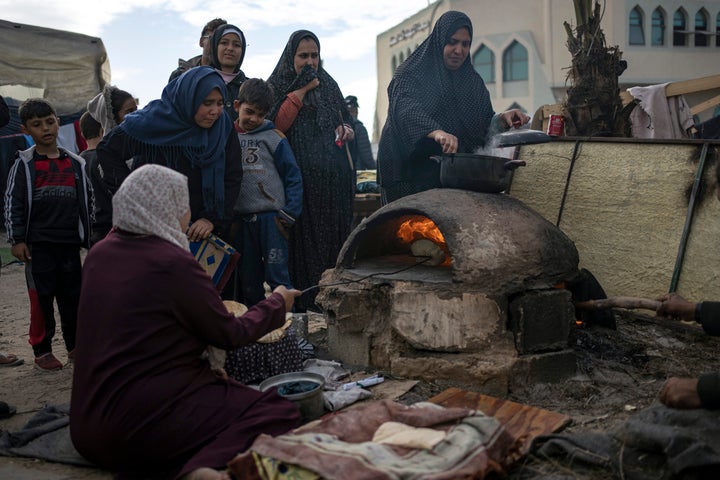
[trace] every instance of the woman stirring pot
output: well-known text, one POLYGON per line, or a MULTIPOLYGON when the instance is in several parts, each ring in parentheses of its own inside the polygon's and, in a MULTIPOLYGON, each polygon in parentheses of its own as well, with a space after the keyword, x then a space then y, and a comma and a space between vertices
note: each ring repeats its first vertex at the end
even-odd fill
POLYGON ((472 153, 485 145, 489 134, 525 124, 530 118, 517 108, 495 115, 490 100, 490 96, 482 78, 473 68, 469 56, 473 32, 471 20, 463 12, 448 11, 439 18, 430 36, 398 67, 388 88, 389 106, 387 119, 382 132, 378 154, 378 170, 384 204, 405 196, 440 186, 440 165, 428 157, 445 153, 472 153))

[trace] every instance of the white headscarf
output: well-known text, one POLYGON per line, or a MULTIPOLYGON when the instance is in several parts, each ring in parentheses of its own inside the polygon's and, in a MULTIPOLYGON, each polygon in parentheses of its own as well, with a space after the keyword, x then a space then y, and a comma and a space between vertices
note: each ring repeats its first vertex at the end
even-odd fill
POLYGON ((128 232, 140 234, 155 235, 187 250, 189 246, 185 233, 181 231, 179 220, 189 209, 189 199, 187 177, 169 168, 158 165, 150 164, 137 168, 125 179, 112 199, 113 207, 113 225, 128 232))

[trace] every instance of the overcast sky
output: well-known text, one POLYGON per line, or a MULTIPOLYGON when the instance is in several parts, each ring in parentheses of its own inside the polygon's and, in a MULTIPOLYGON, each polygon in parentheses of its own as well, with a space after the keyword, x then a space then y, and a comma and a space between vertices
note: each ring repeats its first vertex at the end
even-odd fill
POLYGON ((313 31, 319 38, 324 66, 338 83, 344 95, 357 95, 360 106, 360 118, 371 133, 377 87, 376 70, 376 37, 428 5, 429 0, 272 0, 250 1, 228 0, 70 0, 0 0, 0 17, 4 20, 76 32, 102 38, 109 57, 113 84, 141 99, 141 106, 159 97, 171 71, 176 68, 178 58, 190 58, 201 53, 198 43, 201 29, 207 21, 218 16, 239 27, 245 34, 248 45, 242 69, 247 76, 267 79, 274 68, 291 33, 302 28, 313 31))

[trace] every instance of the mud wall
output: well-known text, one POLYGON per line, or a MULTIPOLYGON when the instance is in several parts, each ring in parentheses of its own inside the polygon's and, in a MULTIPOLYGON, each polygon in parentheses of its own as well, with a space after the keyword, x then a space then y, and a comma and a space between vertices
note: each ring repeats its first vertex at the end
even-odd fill
POLYGON ((563 230, 575 243, 580 256, 580 266, 591 271, 600 282, 608 296, 634 296, 652 298, 669 291, 674 284, 677 291, 692 300, 720 300, 720 202, 715 196, 715 167, 720 151, 720 141, 643 141, 628 139, 611 139, 582 140, 563 138, 549 143, 519 147, 519 157, 528 163, 516 171, 509 192, 563 230), (704 148, 706 152, 691 222, 686 229, 691 194, 704 148), (683 260, 678 262, 678 253, 684 235, 686 239, 683 260))

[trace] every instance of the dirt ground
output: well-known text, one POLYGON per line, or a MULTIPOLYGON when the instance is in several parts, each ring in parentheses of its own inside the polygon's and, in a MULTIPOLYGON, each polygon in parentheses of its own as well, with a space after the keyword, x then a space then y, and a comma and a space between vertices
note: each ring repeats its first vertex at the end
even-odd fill
MULTIPOLYGON (((577 328, 572 332, 570 342, 577 355, 577 375, 560 383, 527 385, 524 389, 511 392, 510 400, 566 414, 573 420, 564 432, 608 431, 618 426, 631 415, 657 401, 657 394, 667 376, 695 376, 706 371, 720 370, 719 339, 706 336, 698 326, 659 319, 639 311, 617 311, 616 316, 618 326, 616 330, 597 327, 577 328)), ((27 341, 29 307, 22 265, 12 264, 3 268, 0 279, 0 351, 14 353, 25 360, 23 366, 0 368, 0 399, 17 407, 17 414, 0 422, 0 430, 17 431, 43 406, 70 402, 72 365, 58 372, 42 372, 34 369, 32 351, 27 341)), ((0 478, 36 480, 58 480, 73 479, 92 480, 111 479, 112 475, 103 471, 21 458, 0 456, 0 478)), ((529 458, 509 471, 509 479, 544 478, 609 478, 608 472, 580 475, 552 462, 529 458)), ((407 391, 411 384, 395 379, 408 388, 397 390, 401 402, 409 404, 432 397, 445 388, 423 381, 407 391)), ((324 330, 318 329, 310 337, 310 341, 318 345, 319 355, 323 354, 324 330)), ((65 363, 66 355, 60 336, 56 335, 54 350, 59 359, 65 363)))

